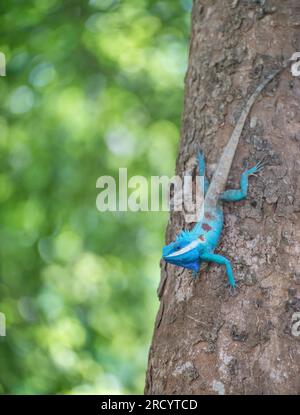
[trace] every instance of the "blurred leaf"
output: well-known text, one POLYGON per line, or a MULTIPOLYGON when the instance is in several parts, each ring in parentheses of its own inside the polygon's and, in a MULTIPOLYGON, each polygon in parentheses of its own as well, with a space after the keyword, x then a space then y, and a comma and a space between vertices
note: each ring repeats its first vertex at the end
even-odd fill
POLYGON ((0 78, 1 107, 0 120, 0 211, 1 222, 0 243, 0 311, 7 315, 7 336, 0 338, 0 393, 142 393, 149 346, 157 307, 156 289, 159 279, 159 261, 168 214, 156 212, 97 212, 95 203, 97 195, 96 180, 100 175, 110 175, 118 179, 118 167, 128 167, 128 176, 173 175, 183 99, 183 79, 187 61, 187 42, 191 1, 125 0, 67 0, 63 2, 56 0, 2 0, 0 6, 1 34, 0 51, 6 54, 8 76, 0 78))

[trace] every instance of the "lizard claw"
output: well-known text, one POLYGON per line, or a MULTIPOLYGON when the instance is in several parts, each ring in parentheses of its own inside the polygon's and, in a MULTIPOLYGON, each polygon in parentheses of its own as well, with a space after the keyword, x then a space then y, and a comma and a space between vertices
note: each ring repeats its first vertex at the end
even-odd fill
POLYGON ((198 274, 197 271, 193 270, 192 273, 192 277, 194 281, 196 279, 198 274))
POLYGON ((235 281, 234 285, 230 284, 229 287, 229 292, 231 296, 235 295, 237 291, 237 284, 235 281))
POLYGON ((266 156, 264 157, 258 162, 256 166, 257 170, 258 171, 262 170, 267 164, 266 156))
POLYGON ((265 156, 264 158, 260 160, 257 164, 248 170, 248 174, 251 175, 256 175, 255 173, 261 172, 260 171, 264 168, 267 163, 265 159, 266 159, 265 156))

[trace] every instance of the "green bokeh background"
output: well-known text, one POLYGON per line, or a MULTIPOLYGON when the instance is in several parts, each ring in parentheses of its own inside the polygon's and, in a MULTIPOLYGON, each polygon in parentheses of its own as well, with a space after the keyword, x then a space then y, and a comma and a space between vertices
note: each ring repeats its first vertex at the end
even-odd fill
POLYGON ((168 216, 168 212, 99 212, 96 208, 96 181, 99 176, 110 175, 117 178, 119 167, 127 167, 129 176, 173 175, 179 136, 180 121, 183 104, 183 83, 187 62, 191 0, 0 0, 0 51, 6 54, 7 75, 0 78, 1 109, 0 117, 0 311, 6 315, 6 337, 0 337, 0 393, 50 394, 57 393, 142 393, 148 354, 155 316, 158 306, 156 291, 159 280, 159 261, 168 216))

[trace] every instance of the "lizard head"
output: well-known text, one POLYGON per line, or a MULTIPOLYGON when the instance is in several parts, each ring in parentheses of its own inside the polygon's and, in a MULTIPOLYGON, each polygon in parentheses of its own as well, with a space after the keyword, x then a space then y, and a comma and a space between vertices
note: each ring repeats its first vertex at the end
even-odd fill
POLYGON ((177 237, 175 241, 163 247, 162 255, 164 260, 169 263, 196 271, 198 271, 200 266, 199 256, 203 243, 203 241, 197 237, 194 236, 192 232, 182 231, 177 237))

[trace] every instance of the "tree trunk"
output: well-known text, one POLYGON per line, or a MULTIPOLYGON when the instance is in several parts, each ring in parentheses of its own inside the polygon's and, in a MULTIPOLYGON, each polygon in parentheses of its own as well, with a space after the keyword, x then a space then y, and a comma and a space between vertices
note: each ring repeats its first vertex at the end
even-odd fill
MULTIPOLYGON (((258 177, 250 178, 248 197, 245 201, 224 204, 225 223, 221 241, 217 251, 231 260, 238 287, 235 293, 231 293, 227 285, 224 266, 212 265, 193 281, 190 271, 161 262, 161 281, 158 291, 160 302, 149 358, 145 394, 300 394, 300 271, 299 266, 300 244, 300 151, 300 79, 293 77, 288 68, 269 84, 257 100, 245 125, 228 182, 228 188, 238 187, 239 176, 245 168, 266 157, 267 165, 258 177)), ((193 10, 189 65, 186 81, 182 133, 177 164, 177 174, 182 175, 199 147, 204 153, 210 178, 246 100, 262 79, 296 51, 300 51, 300 0, 249 1, 195 0, 193 10)), ((170 242, 185 225, 181 214, 174 212, 171 216, 166 235, 166 243, 170 242)))

